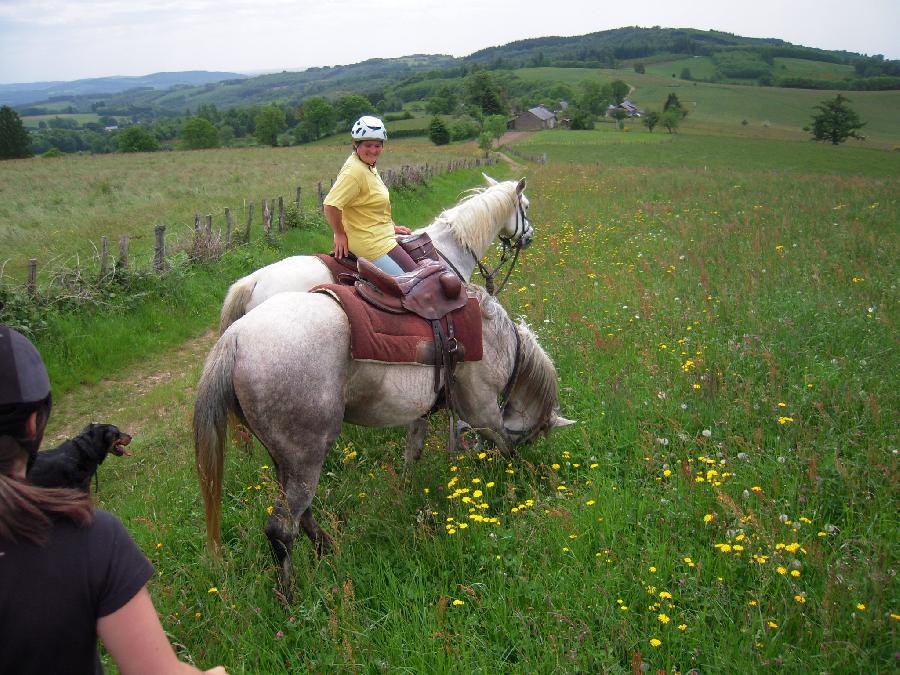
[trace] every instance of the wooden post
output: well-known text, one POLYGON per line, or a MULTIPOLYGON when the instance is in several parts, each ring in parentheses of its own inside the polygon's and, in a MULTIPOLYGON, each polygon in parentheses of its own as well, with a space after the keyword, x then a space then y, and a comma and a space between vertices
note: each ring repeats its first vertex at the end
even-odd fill
POLYGON ((232 228, 230 208, 226 207, 225 212, 226 228, 225 243, 226 247, 231 247, 231 242, 232 237, 231 228, 232 228))
POLYGON ((100 266, 100 274, 101 278, 106 277, 108 270, 108 242, 106 236, 102 236, 101 239, 100 266))
POLYGON ((298 210, 300 209, 301 205, 301 188, 299 185, 296 189, 296 191, 295 204, 298 210))
POLYGON ((36 295, 37 287, 37 259, 31 258, 33 259, 29 259, 28 268, 28 277, 26 286, 28 294, 32 296, 36 295))
POLYGON ((262 210, 263 224, 265 235, 267 238, 271 236, 271 225, 272 221, 271 217, 271 213, 267 199, 262 199, 262 210))
POLYGON ((324 195, 321 180, 317 185, 317 192, 318 206, 320 211, 324 212, 324 195))
POLYGON ((128 267, 128 256, 129 238, 127 234, 122 234, 119 239, 119 254, 118 265, 122 270, 128 267))
POLYGON ((253 209, 254 205, 252 202, 247 205, 248 209, 245 236, 245 242, 248 243, 250 242, 251 229, 251 225, 253 216, 253 209))
POLYGON ((206 214, 206 236, 209 241, 212 236, 212 214, 206 214))
POLYGON ((163 271, 165 260, 165 236, 166 224, 157 224, 155 227, 155 244, 154 267, 157 271, 163 271))
POLYGON ((285 230, 284 221, 284 202, 283 197, 279 196, 278 199, 278 232, 282 234, 285 230))

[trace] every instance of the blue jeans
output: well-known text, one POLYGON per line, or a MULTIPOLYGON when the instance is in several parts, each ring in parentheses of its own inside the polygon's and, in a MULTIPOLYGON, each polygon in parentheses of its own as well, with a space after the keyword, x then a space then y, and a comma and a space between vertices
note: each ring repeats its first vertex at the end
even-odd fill
POLYGON ((375 260, 372 261, 373 264, 383 271, 393 276, 396 276, 404 273, 404 270, 387 254, 384 255, 375 260))

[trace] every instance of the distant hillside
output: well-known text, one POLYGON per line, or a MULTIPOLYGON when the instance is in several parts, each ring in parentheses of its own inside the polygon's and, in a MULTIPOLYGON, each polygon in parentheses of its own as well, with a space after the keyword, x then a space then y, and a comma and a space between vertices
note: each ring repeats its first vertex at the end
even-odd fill
POLYGON ((66 83, 44 83, 45 89, 35 90, 36 85, 0 85, 0 103, 14 103, 23 114, 94 113, 142 118, 182 115, 203 106, 215 106, 218 110, 273 103, 294 107, 313 95, 334 98, 347 94, 363 94, 373 103, 388 99, 406 102, 428 98, 441 86, 458 86, 461 77, 477 68, 505 71, 536 67, 617 69, 704 82, 801 88, 806 89, 875 90, 900 89, 900 61, 886 61, 881 57, 795 45, 776 38, 749 38, 717 31, 703 31, 690 28, 628 27, 571 37, 546 37, 523 40, 484 49, 460 59, 444 55, 418 55, 388 59, 375 58, 359 63, 248 77, 226 73, 162 73, 141 78, 103 78, 66 83))
POLYGON ((143 76, 115 76, 65 81, 0 84, 0 105, 20 106, 38 102, 51 102, 63 98, 68 99, 89 95, 111 95, 137 88, 166 89, 177 85, 200 86, 225 80, 242 79, 248 77, 237 73, 200 71, 186 71, 184 72, 161 72, 143 76))

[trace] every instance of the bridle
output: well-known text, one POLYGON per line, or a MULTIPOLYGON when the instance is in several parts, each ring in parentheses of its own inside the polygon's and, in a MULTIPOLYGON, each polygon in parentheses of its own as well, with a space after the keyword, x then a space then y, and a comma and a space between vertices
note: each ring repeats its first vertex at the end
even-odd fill
POLYGON ((501 245, 501 254, 497 266, 490 272, 469 248, 469 251, 476 263, 481 274, 485 281, 485 288, 490 295, 497 295, 502 291, 515 267, 520 253, 529 244, 524 240, 531 223, 527 216, 520 196, 517 203, 515 228, 513 234, 508 237, 499 234, 501 245), (495 288, 494 279, 501 271, 503 267, 513 253, 511 261, 505 275, 499 285, 495 288))

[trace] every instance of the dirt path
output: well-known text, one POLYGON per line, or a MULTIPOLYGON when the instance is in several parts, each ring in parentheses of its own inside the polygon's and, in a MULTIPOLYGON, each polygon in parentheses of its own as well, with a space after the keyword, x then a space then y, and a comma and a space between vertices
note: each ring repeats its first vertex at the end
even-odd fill
MULTIPOLYGON (((93 422, 121 425, 128 433, 137 436, 146 424, 155 416, 152 411, 159 407, 151 402, 146 408, 147 414, 136 413, 144 408, 144 399, 152 399, 158 388, 180 379, 184 379, 201 365, 215 342, 218 333, 210 329, 205 334, 184 343, 175 350, 152 357, 134 367, 122 371, 96 384, 87 384, 54 398, 53 411, 43 447, 50 447, 77 434, 87 424, 93 422)), ((194 383, 191 379, 185 386, 193 387, 194 383)))

